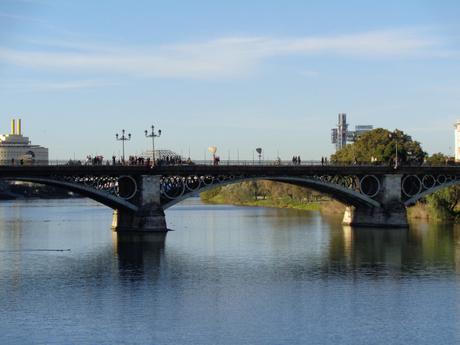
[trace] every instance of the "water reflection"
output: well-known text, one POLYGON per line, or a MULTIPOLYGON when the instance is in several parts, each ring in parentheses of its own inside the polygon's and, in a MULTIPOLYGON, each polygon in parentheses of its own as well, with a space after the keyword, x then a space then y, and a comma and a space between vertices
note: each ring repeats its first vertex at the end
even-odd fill
POLYGON ((329 274, 358 274, 371 275, 375 277, 388 276, 399 278, 410 276, 431 276, 448 275, 456 271, 460 260, 460 244, 458 227, 445 224, 413 224, 410 229, 392 229, 354 228, 347 226, 342 226, 342 231, 332 231, 327 262, 322 268, 329 274))
POLYGON ((131 234, 113 233, 112 239, 116 255, 117 255, 119 272, 121 277, 129 277, 133 279, 143 279, 145 274, 148 272, 158 272, 164 256, 166 233, 150 234, 131 234))
POLYGON ((315 212, 184 204, 175 210, 168 211, 168 221, 176 230, 165 235, 129 236, 110 232, 111 211, 86 201, 12 203, 0 210, 0 344, 50 343, 50 334, 56 343, 93 343, 102 344, 125 343, 152 344, 285 344, 334 343, 449 344, 458 343, 459 308, 457 272, 460 261, 460 231, 457 226, 417 224, 406 230, 358 229, 342 226, 339 219, 327 218, 315 212), (71 248, 70 252, 49 252, 36 250, 71 248))

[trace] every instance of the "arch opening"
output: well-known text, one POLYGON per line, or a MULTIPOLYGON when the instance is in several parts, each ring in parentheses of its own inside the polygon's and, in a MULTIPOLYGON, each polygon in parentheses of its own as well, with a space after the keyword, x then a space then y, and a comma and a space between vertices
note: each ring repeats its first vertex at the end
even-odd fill
MULTIPOLYGON (((326 195, 346 205, 361 207, 380 207, 380 204, 367 195, 361 193, 350 189, 344 186, 311 178, 291 177, 279 177, 265 176, 263 177, 235 177, 232 179, 225 179, 220 182, 216 179, 211 183, 202 183, 197 189, 196 185, 192 192, 186 186, 188 177, 183 179, 181 183, 174 177, 174 182, 179 183, 176 187, 174 197, 171 197, 172 192, 169 190, 162 194, 162 205, 164 209, 170 208, 178 203, 199 193, 211 190, 215 188, 238 183, 252 181, 262 181, 264 180, 278 182, 303 187, 326 195)), ((164 192, 164 188, 168 188, 169 184, 161 187, 164 192)))
POLYGON ((87 197, 115 210, 118 209, 130 212, 134 212, 138 211, 138 207, 124 199, 110 194, 101 190, 99 190, 93 187, 82 184, 50 179, 45 178, 25 177, 24 178, 20 177, 5 177, 0 180, 9 181, 27 182, 56 187, 87 197))

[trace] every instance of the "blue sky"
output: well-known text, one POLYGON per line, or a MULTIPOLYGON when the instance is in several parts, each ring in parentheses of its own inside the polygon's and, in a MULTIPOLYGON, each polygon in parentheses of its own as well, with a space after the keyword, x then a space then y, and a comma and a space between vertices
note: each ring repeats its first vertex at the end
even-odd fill
POLYGON ((329 135, 339 112, 347 112, 350 125, 369 124, 390 129, 399 128, 412 135, 429 152, 453 152, 453 122, 460 117, 460 29, 457 16, 460 5, 455 1, 146 1, 0 0, 0 132, 8 132, 11 117, 22 117, 25 134, 35 143, 49 147, 51 158, 83 157, 88 154, 101 154, 107 157, 121 152, 121 144, 115 141, 115 134, 123 128, 132 133, 133 139, 127 145, 127 153, 138 154, 149 148, 151 144, 142 133, 153 124, 164 131, 156 146, 201 159, 207 154, 207 146, 216 145, 221 158, 251 159, 255 147, 263 147, 266 158, 301 156, 304 160, 316 159, 334 152, 329 135))

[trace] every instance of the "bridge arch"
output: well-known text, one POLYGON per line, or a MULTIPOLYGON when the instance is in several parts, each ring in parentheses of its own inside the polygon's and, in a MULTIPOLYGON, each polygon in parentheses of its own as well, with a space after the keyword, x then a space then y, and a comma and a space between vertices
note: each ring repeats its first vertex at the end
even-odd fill
POLYGON ((48 178, 28 177, 14 177, 9 178, 2 178, 2 180, 15 181, 28 182, 57 187, 70 191, 89 198, 115 210, 124 210, 130 212, 134 212, 138 211, 138 207, 126 200, 117 196, 108 193, 82 184, 48 178))
POLYGON ((246 177, 229 179, 205 185, 190 191, 185 191, 175 198, 165 198, 165 200, 162 204, 163 209, 167 209, 188 198, 194 195, 194 194, 204 192, 215 188, 238 183, 250 181, 257 181, 266 180, 290 184, 307 188, 323 193, 347 205, 361 207, 380 207, 380 203, 374 200, 368 196, 359 192, 334 183, 320 181, 312 178, 302 177, 292 177, 280 176, 276 177, 272 176, 261 176, 259 177, 246 177))

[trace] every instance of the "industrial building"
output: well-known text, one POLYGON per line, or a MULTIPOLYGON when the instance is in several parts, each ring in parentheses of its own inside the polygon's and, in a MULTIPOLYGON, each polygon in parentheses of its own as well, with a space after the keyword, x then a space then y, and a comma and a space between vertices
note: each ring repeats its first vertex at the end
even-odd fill
POLYGON ((11 134, 0 135, 0 165, 23 164, 48 164, 48 148, 37 145, 32 145, 28 137, 22 136, 21 119, 11 121, 11 134))
POLYGON ((354 131, 348 131, 348 125, 345 113, 338 113, 338 120, 337 127, 331 130, 331 139, 332 143, 336 145, 336 152, 342 148, 349 142, 354 142, 363 134, 373 129, 373 125, 356 125, 354 131))
POLYGON ((455 146, 454 144, 455 152, 455 162, 460 162, 460 120, 456 120, 458 121, 454 124, 455 132, 455 146))

